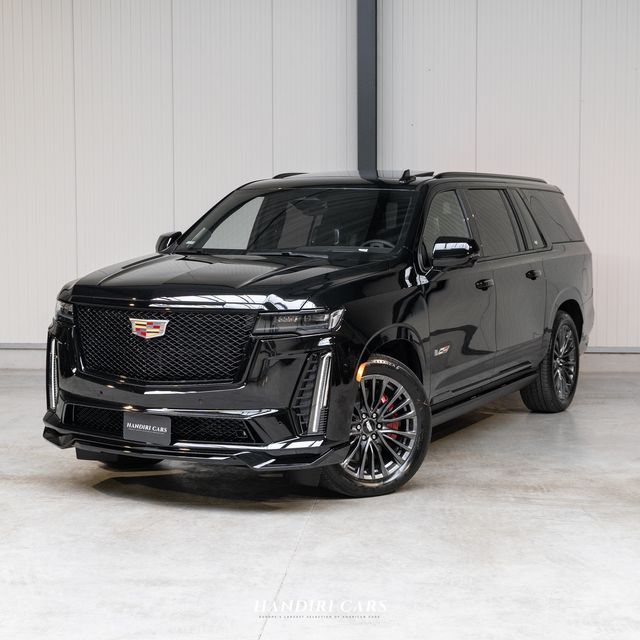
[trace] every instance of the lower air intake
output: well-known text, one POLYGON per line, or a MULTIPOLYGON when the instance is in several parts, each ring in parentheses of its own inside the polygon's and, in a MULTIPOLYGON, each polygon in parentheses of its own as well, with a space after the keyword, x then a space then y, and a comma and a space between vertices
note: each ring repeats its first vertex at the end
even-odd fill
MULTIPOLYGON (((172 442, 186 441, 190 442, 223 443, 255 443, 256 439, 251 428, 244 420, 223 418, 208 418, 185 416, 171 416, 172 442)), ((99 408, 87 407, 76 405, 69 414, 71 418, 69 422, 80 431, 88 432, 109 437, 123 438, 123 415, 121 411, 99 408)))

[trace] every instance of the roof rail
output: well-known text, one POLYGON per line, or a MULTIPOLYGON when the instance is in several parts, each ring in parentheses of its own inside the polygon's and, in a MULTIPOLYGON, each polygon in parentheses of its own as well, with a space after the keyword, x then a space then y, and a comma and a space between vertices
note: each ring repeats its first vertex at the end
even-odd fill
POLYGON ((410 169, 405 169, 398 181, 405 183, 410 183, 414 181, 419 177, 430 177, 434 175, 434 171, 419 171, 412 174, 410 169))
POLYGON ((400 178, 399 179, 400 182, 406 183, 410 183, 416 180, 415 176, 411 175, 410 169, 405 169, 407 170, 404 170, 400 178))
POLYGON ((283 173, 280 173, 273 176, 273 179, 281 179, 297 175, 302 175, 306 172, 287 172, 283 173))
POLYGON ((486 173, 466 172, 443 172, 433 176, 436 178, 485 178, 502 179, 526 181, 542 183, 547 184, 546 180, 537 178, 515 175, 486 173))

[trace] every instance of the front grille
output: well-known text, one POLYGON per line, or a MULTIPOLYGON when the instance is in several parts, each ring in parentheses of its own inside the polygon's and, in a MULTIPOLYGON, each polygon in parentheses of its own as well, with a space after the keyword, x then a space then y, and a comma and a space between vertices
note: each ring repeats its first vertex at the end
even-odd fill
MULTIPOLYGON (((171 424, 172 442, 184 441, 216 443, 255 443, 256 439, 250 427, 241 419, 190 417, 192 416, 171 416, 171 424)), ((82 431, 122 438, 123 434, 123 412, 108 409, 88 407, 76 405, 69 414, 69 426, 73 425, 82 431)))
POLYGON ((86 372, 102 376, 152 382, 232 382, 240 379, 249 354, 250 338, 256 318, 256 313, 190 310, 132 310, 78 305, 75 310, 83 366, 86 372), (134 318, 144 320, 169 320, 163 336, 147 339, 134 335, 130 320, 134 318))

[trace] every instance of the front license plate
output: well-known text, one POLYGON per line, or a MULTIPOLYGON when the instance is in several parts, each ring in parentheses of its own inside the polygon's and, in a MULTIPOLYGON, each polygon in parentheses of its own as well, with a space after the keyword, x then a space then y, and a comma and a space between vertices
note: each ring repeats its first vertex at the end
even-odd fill
POLYGON ((154 444, 167 445, 171 444, 171 418, 167 416, 159 416, 136 412, 123 412, 123 436, 125 439, 144 442, 154 444))

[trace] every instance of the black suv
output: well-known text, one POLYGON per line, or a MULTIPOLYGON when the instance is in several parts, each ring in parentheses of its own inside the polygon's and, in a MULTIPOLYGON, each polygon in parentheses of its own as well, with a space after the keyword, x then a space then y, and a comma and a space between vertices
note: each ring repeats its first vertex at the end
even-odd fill
POLYGON ((48 336, 47 410, 43 437, 62 448, 75 446, 78 457, 118 466, 150 464, 166 459, 183 459, 292 473, 298 481, 324 486, 350 496, 371 496, 393 491, 412 477, 424 459, 433 427, 517 389, 529 409, 541 412, 560 412, 570 405, 576 389, 579 365, 593 322, 591 253, 561 191, 541 180, 516 176, 464 173, 285 174, 243 185, 219 202, 186 232, 161 235, 154 254, 97 271, 62 288, 48 336))

